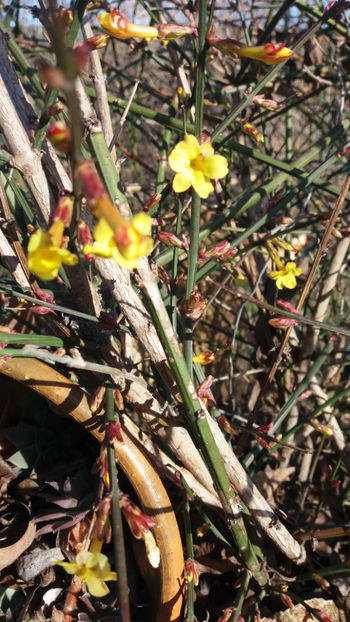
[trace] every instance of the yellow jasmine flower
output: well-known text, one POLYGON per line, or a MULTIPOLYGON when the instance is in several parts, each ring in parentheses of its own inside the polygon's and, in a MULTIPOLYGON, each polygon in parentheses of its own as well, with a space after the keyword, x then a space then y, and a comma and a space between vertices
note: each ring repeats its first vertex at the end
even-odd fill
POLYGON ((28 245, 28 265, 31 272, 40 278, 46 280, 52 280, 56 278, 62 263, 71 266, 78 264, 78 257, 65 248, 61 248, 64 228, 64 223, 60 220, 56 220, 47 233, 39 229, 31 235, 28 245))
POLYGON ((211 179, 220 179, 226 176, 228 172, 228 167, 226 157, 219 155, 214 155, 214 150, 210 142, 200 143, 194 135, 187 134, 184 140, 180 141, 174 148, 169 156, 169 166, 176 174, 173 180, 172 186, 175 192, 182 192, 187 191, 191 185, 201 198, 205 199, 214 189, 211 179))
POLYGON ((107 556, 99 552, 81 551, 76 557, 74 562, 63 562, 56 559, 52 561, 63 567, 68 574, 74 575, 78 576, 81 580, 85 581, 89 592, 93 596, 98 597, 102 597, 109 593, 109 589, 104 581, 116 581, 116 573, 111 571, 107 556))
POLYGON ((297 268, 295 262, 288 262, 284 267, 283 264, 280 270, 272 271, 268 274, 268 277, 276 281, 276 285, 279 290, 284 288, 293 289, 296 287, 296 277, 300 275, 302 272, 301 268, 297 268))
POLYGON ((131 221, 123 221, 114 232, 107 222, 104 218, 100 218, 93 231, 94 243, 91 245, 86 245, 83 250, 84 254, 90 254, 107 258, 113 257, 118 264, 123 268, 132 269, 138 267, 140 257, 150 253, 153 246, 153 242, 150 236, 151 230, 151 219, 147 214, 141 213, 134 216, 131 221))

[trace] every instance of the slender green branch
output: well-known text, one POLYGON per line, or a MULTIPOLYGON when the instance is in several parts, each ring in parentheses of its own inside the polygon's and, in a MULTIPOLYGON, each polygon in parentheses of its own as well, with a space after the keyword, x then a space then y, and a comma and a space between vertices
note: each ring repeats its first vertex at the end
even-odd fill
MULTIPOLYGON (((110 443, 107 448, 109 469, 111 486, 111 492, 112 506, 111 510, 113 543, 113 547, 116 567, 117 571, 117 583, 119 599, 121 622, 131 622, 129 600, 129 589, 127 575, 127 571, 123 530, 122 515, 119 500, 120 493, 119 489, 115 450, 113 443, 110 443)), ((119 419, 115 414, 115 409, 112 383, 107 380, 106 393, 106 421, 107 425, 113 424, 119 419)))

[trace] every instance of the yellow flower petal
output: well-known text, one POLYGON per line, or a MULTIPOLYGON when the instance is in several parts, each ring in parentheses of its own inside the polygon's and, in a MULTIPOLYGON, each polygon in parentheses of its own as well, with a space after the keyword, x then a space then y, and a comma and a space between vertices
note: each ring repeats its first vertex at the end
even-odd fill
POLYGON ((201 152, 201 145, 200 145, 198 140, 194 135, 188 134, 187 134, 184 141, 186 148, 187 153, 190 160, 196 158, 201 152))
POLYGON ((200 148, 201 152, 202 155, 206 157, 211 156, 214 154, 214 149, 209 141, 205 141, 207 142, 202 143, 200 148))
POLYGON ((67 573, 72 575, 76 574, 76 573, 79 568, 79 564, 78 564, 74 562, 64 562, 60 560, 56 559, 51 560, 56 564, 62 566, 67 573))
POLYGON ((184 170, 190 165, 190 159, 187 150, 184 148, 180 147, 181 143, 186 144, 182 140, 174 149, 169 156, 169 165, 172 170, 177 173, 181 173, 184 170))
POLYGON ((228 174, 228 170, 227 161, 225 157, 220 155, 212 155, 205 158, 203 162, 203 166, 202 169, 205 176, 211 179, 216 179, 216 178, 220 179, 224 177, 228 174))
POLYGON ((152 223, 151 219, 149 215, 144 213, 139 213, 134 216, 132 220, 132 225, 135 230, 140 234, 145 236, 149 236, 151 232, 152 224, 152 223))
POLYGON ((194 174, 192 170, 188 168, 176 174, 173 180, 172 187, 175 192, 183 192, 189 189, 192 183, 193 177, 194 174))
POLYGON ((198 170, 193 172, 193 177, 192 186, 199 196, 199 197, 204 199, 208 197, 208 196, 214 189, 213 185, 208 178, 204 175, 202 171, 198 170))
POLYGON ((93 596, 98 597, 102 597, 108 594, 109 590, 105 582, 98 578, 94 576, 89 574, 89 576, 85 579, 88 591, 93 596))
POLYGON ((41 248, 46 248, 51 245, 51 238, 48 233, 39 229, 31 235, 28 244, 28 252, 33 252, 41 248))

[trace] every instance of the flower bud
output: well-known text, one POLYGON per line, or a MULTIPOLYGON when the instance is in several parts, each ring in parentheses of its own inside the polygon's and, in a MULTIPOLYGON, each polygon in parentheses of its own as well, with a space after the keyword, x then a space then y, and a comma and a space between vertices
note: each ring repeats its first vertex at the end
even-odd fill
POLYGON ((51 116, 55 116, 59 114, 63 111, 63 104, 59 101, 57 100, 56 102, 52 104, 46 109, 44 114, 45 118, 49 119, 51 116))
POLYGON ((69 153, 71 149, 72 141, 71 130, 64 121, 57 121, 57 122, 50 124, 47 131, 47 137, 50 142, 60 151, 64 153, 69 153))
POLYGON ((311 419, 307 421, 314 429, 318 431, 327 436, 332 436, 335 434, 334 433, 333 429, 319 422, 315 419, 311 419))
POLYGON ((322 588, 327 589, 330 587, 330 584, 326 578, 316 573, 312 573, 311 576, 314 581, 319 584, 322 588))
POLYGON ((102 384, 95 390, 92 401, 90 405, 90 410, 92 415, 96 414, 100 408, 105 396, 106 388, 104 384, 102 384))
MULTIPOLYGON (((227 240, 223 240, 216 243, 212 246, 201 251, 198 256, 198 261, 205 261, 212 257, 216 257, 222 260, 226 253, 230 250, 230 244, 227 240)), ((235 255, 237 251, 235 248, 235 255)))
POLYGON ((144 211, 147 212, 154 208, 159 203, 162 198, 162 194, 160 193, 155 193, 147 200, 145 205, 144 207, 144 211))
POLYGON ((198 30, 194 27, 190 26, 182 26, 175 23, 168 23, 162 24, 157 25, 158 34, 158 38, 163 40, 167 40, 167 41, 183 37, 183 36, 195 34, 198 30))
POLYGON ((199 319, 203 313, 206 307, 207 303, 200 293, 199 291, 194 291, 190 296, 190 297, 183 302, 182 308, 185 315, 195 321, 199 319))
POLYGON ((52 313, 52 309, 42 306, 34 306, 30 308, 30 311, 38 315, 45 315, 51 313, 52 313))
POLYGON ((256 127, 256 126, 248 122, 247 122, 242 125, 242 129, 245 134, 249 135, 257 142, 264 142, 264 139, 262 134, 256 127))
POLYGON ((281 104, 271 99, 269 99, 265 98, 264 94, 259 94, 254 97, 253 96, 252 103, 253 103, 258 106, 261 107, 270 111, 278 111, 282 106, 281 104))
POLYGON ((199 580, 198 564, 195 560, 191 558, 187 558, 185 562, 185 570, 184 574, 185 580, 189 581, 187 582, 193 581, 194 586, 198 586, 199 580))
POLYGON ((279 328, 284 329, 299 324, 298 320, 291 318, 284 317, 280 316, 268 320, 268 323, 272 326, 276 328, 279 328))
POLYGON ((278 299, 276 302, 276 306, 288 312, 293 313, 298 315, 300 314, 294 305, 288 301, 282 299, 278 299))
POLYGON ((177 247, 185 250, 188 251, 189 247, 188 243, 186 239, 181 240, 173 234, 163 231, 161 231, 157 233, 157 238, 163 243, 168 246, 175 247, 177 247))
POLYGON ((73 195, 70 193, 65 193, 60 197, 53 216, 53 223, 57 220, 61 220, 65 228, 69 227, 71 220, 73 209, 73 195))

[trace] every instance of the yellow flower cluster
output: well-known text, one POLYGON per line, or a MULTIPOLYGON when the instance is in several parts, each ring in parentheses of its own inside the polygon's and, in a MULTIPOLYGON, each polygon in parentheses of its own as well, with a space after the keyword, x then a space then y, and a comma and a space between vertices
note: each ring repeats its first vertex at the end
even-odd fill
POLYGON ((288 289, 294 289, 297 283, 295 278, 300 275, 302 272, 301 268, 296 267, 295 262, 288 262, 285 266, 283 265, 280 266, 280 270, 271 271, 268 275, 268 277, 276 281, 276 285, 279 290, 283 289, 284 287, 288 289))
POLYGON ((227 159, 223 156, 214 154, 214 149, 209 141, 200 143, 194 135, 187 134, 184 139, 177 144, 169 155, 169 167, 176 173, 172 185, 175 192, 183 192, 187 190, 192 186, 201 199, 205 199, 215 189, 210 179, 220 179, 226 176, 228 172, 227 159))
POLYGON ((151 219, 147 214, 141 213, 136 215, 129 221, 124 220, 114 232, 105 219, 102 216, 98 221, 93 231, 94 243, 91 245, 85 245, 83 249, 84 254, 90 254, 101 257, 112 258, 123 268, 132 269, 137 267, 141 256, 147 255, 151 252, 153 245, 153 241, 150 236, 151 230, 151 219))
POLYGON ((102 597, 109 593, 109 589, 104 581, 114 581, 117 579, 116 572, 111 571, 107 556, 99 552, 81 551, 72 562, 65 562, 58 560, 52 560, 58 565, 62 566, 68 574, 77 576, 82 580, 86 582, 87 589, 92 596, 98 597, 102 597))
POLYGON ((63 239, 64 223, 60 220, 56 220, 47 232, 45 232, 39 229, 31 235, 28 245, 28 265, 31 272, 40 278, 46 280, 52 280, 56 278, 62 263, 71 266, 78 264, 78 257, 70 252, 67 248, 64 247, 63 239))

